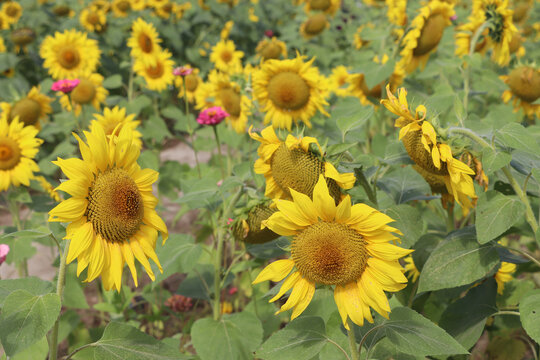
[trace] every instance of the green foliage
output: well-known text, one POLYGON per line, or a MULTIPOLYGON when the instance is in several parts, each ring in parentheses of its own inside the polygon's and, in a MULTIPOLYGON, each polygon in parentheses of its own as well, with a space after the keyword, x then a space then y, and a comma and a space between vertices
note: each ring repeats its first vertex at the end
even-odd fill
POLYGON ((488 192, 479 198, 477 210, 476 226, 479 244, 484 244, 502 234, 512 226, 522 219, 525 212, 525 206, 521 203, 517 197, 503 195, 497 192, 488 192))
POLYGON ((537 289, 528 293, 522 300, 519 307, 520 313, 520 317, 524 328, 529 336, 540 344, 540 290, 537 289))

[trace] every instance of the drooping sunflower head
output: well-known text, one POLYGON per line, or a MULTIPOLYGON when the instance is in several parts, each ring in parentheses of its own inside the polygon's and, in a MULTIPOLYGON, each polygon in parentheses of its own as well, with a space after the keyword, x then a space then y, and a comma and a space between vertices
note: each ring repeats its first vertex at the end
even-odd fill
POLYGON ((12 31, 11 38, 16 47, 16 53, 22 48, 26 53, 26 46, 33 42, 35 39, 36 35, 34 30, 28 27, 24 27, 12 31))
POLYGON ((390 308, 384 291, 398 291, 405 287, 407 282, 398 259, 412 252, 389 243, 400 240, 394 235, 400 231, 388 225, 393 219, 364 204, 351 205, 350 197, 346 196, 337 206, 327 187, 327 182, 321 174, 315 187, 312 200, 304 194, 291 190, 292 200, 274 200, 279 211, 270 216, 263 224, 280 235, 293 237, 291 248, 291 259, 279 260, 269 265, 259 274, 254 283, 270 280, 277 282, 287 277, 276 296, 269 301, 275 301, 292 288, 292 292, 287 302, 281 307, 280 312, 293 308, 292 320, 300 315, 309 304, 314 293, 316 284, 334 285, 334 297, 344 325, 349 330, 347 322, 348 318, 361 327, 366 319, 373 323, 370 307, 387 318, 390 308))
POLYGON ((133 145, 142 148, 142 142, 141 140, 142 134, 136 130, 141 121, 135 120, 135 115, 133 114, 126 115, 126 108, 121 108, 116 106, 113 108, 104 107, 103 114, 94 114, 94 118, 91 123, 91 129, 95 126, 101 126, 107 137, 112 136, 118 136, 123 127, 127 127, 132 131, 133 137, 133 145))
POLYGON ((263 174, 266 180, 266 188, 265 195, 270 198, 290 198, 292 189, 312 197, 315 185, 321 174, 325 177, 332 196, 337 203, 342 196, 341 189, 352 189, 356 179, 353 173, 340 174, 331 163, 321 160, 320 156, 310 150, 310 144, 315 144, 321 154, 321 149, 317 139, 310 137, 297 138, 290 134, 285 141, 281 141, 275 133, 273 127, 269 126, 262 131, 260 136, 250 131, 250 136, 261 143, 258 149, 259 158, 255 163, 255 173, 263 174))
POLYGON ((152 185, 157 179, 158 173, 149 169, 141 169, 137 162, 140 148, 133 144, 133 135, 129 127, 124 127, 116 137, 108 138, 102 128, 96 125, 91 132, 84 132, 86 143, 76 135, 82 159, 59 159, 55 162, 69 179, 56 188, 71 195, 69 199, 63 201, 49 212, 49 221, 67 222, 66 239, 71 239, 67 259, 68 263, 78 258, 77 275, 88 268, 86 281, 91 281, 101 275, 104 286, 107 290, 115 288, 119 291, 121 287, 123 267, 127 264, 137 285, 137 275, 134 258, 140 262, 152 280, 156 279, 147 259, 152 259, 162 272, 155 250, 158 230, 165 241, 168 235, 166 226, 155 210, 158 201, 152 194, 152 185))
POLYGON ((136 59, 133 68, 136 73, 144 78, 148 89, 157 91, 161 91, 165 89, 174 82, 174 78, 173 71, 174 63, 171 59, 171 53, 167 50, 161 50, 155 54, 155 65, 148 65, 143 61, 139 59, 136 59))
POLYGON ((97 41, 92 39, 88 39, 86 34, 75 30, 67 30, 62 33, 56 32, 54 36, 47 36, 41 45, 40 51, 40 55, 44 60, 44 65, 48 70, 49 74, 55 79, 76 78, 79 73, 83 71, 94 72, 99 64, 100 52, 97 41))
POLYGON ((287 57, 287 53, 286 44, 282 41, 278 40, 274 37, 270 40, 266 39, 266 38, 260 41, 256 48, 257 57, 258 56, 264 60, 273 59, 279 59, 282 55, 285 59, 287 57))
POLYGON ((9 122, 5 116, 0 117, 0 191, 4 191, 8 189, 10 185, 18 186, 23 185, 28 186, 30 182, 34 177, 34 172, 38 172, 39 168, 33 159, 37 153, 43 141, 35 137, 38 131, 34 126, 26 126, 16 117, 9 122))
POLYGON ((246 214, 235 221, 232 226, 232 230, 234 235, 237 240, 247 242, 245 243, 258 244, 265 243, 274 240, 280 236, 267 228, 262 228, 262 222, 268 219, 271 215, 277 211, 277 209, 272 208, 265 204, 259 204, 250 208, 246 214))
POLYGON ((107 21, 106 17, 106 13, 102 10, 93 7, 89 7, 82 10, 79 17, 80 24, 88 31, 93 32, 99 32, 97 33, 103 32, 106 28, 107 21))
POLYGON ((159 44, 161 41, 155 28, 151 23, 147 23, 140 17, 133 22, 131 36, 128 40, 128 45, 131 49, 131 55, 132 57, 148 66, 155 66, 157 59, 157 54, 161 51, 161 47, 159 44))
POLYGON ((40 92, 40 86, 36 87, 33 87, 24 98, 20 99, 11 106, 5 106, 4 112, 5 112, 9 122, 18 117, 20 122, 27 126, 34 126, 39 129, 41 128, 40 123, 40 119, 45 119, 52 111, 50 104, 53 100, 40 92))
POLYGON ((301 25, 300 30, 301 35, 307 39, 312 38, 322 33, 326 29, 330 26, 330 25, 326 16, 324 13, 319 13, 310 17, 301 25))
POLYGON ((264 120, 265 125, 272 122, 273 126, 279 128, 285 128, 290 131, 293 122, 302 121, 309 127, 311 127, 310 119, 314 116, 317 110, 328 116, 323 107, 328 104, 325 99, 325 88, 321 87, 322 78, 317 67, 312 66, 314 59, 304 63, 304 58, 299 55, 295 59, 281 60, 269 60, 263 63, 260 68, 253 75, 253 86, 254 96, 262 104, 262 111, 266 113, 264 120))
POLYGON ((235 73, 240 71, 242 67, 241 59, 245 54, 241 51, 237 51, 234 42, 231 40, 220 40, 216 45, 212 47, 212 51, 210 55, 210 60, 215 66, 218 70, 229 73, 235 73))
POLYGON ((501 79, 507 84, 510 89, 503 92, 502 98, 505 103, 509 101, 513 98, 513 102, 514 110, 517 111, 522 108, 527 116, 532 119, 535 115, 540 117, 540 104, 535 104, 535 102, 540 96, 540 70, 532 66, 519 66, 514 69, 506 76, 501 76, 501 79))

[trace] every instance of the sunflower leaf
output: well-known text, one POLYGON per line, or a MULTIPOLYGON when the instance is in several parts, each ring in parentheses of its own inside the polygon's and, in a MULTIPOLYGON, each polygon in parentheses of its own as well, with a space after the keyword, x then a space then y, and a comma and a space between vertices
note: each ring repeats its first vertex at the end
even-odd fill
POLYGON ((487 243, 502 234, 512 226, 522 219, 525 212, 525 207, 516 197, 507 196, 494 192, 489 192, 484 195, 479 197, 478 202, 476 216, 476 225, 478 241, 481 244, 487 243))
POLYGON ((533 339, 538 343, 540 343, 540 290, 536 288, 536 290, 529 292, 525 298, 521 302, 519 306, 520 316, 523 327, 529 336, 533 339))

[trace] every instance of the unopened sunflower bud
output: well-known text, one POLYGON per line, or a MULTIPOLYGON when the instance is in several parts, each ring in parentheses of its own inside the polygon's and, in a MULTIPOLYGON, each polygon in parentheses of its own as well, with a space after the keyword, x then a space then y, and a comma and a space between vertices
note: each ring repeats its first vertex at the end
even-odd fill
POLYGON ((258 244, 265 243, 274 240, 280 236, 267 228, 261 229, 263 221, 268 219, 277 210, 261 204, 255 206, 250 210, 246 219, 239 221, 234 224, 232 229, 234 235, 237 240, 247 242, 245 243, 258 244))

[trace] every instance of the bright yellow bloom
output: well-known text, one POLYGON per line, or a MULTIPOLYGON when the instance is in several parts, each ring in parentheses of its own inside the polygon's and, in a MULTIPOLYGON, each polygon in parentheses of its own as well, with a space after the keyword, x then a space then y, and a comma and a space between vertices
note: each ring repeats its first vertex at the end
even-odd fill
POLYGON ((350 95, 348 87, 349 82, 351 75, 346 67, 342 65, 332 68, 332 73, 329 78, 329 83, 331 91, 338 96, 342 97, 350 95))
POLYGON ((234 22, 230 20, 228 21, 227 21, 221 31, 220 36, 222 40, 224 40, 228 39, 233 26, 234 26, 234 22))
POLYGON ((222 40, 212 47, 212 51, 210 55, 210 60, 215 66, 218 70, 229 73, 235 73, 240 71, 242 67, 241 59, 245 54, 241 51, 237 51, 234 44, 233 40, 222 40))
POLYGON ((9 29, 10 24, 8 19, 6 15, 2 12, 0 10, 0 30, 4 30, 9 29))
POLYGON ((504 291, 504 284, 509 281, 513 279, 512 275, 516 270, 516 265, 512 263, 505 262, 501 262, 501 265, 495 275, 495 279, 497 284, 497 293, 502 295, 504 291))
POLYGON ((500 78, 508 85, 510 89, 503 92, 502 97, 503 101, 506 103, 513 99, 514 112, 519 111, 520 107, 529 118, 540 117, 540 104, 535 104, 536 100, 540 97, 540 70, 529 66, 521 66, 512 70, 508 76, 501 76, 500 78))
POLYGON ((144 0, 112 0, 111 8, 115 17, 119 17, 123 18, 128 16, 130 11, 139 10, 144 9, 145 5, 144 0))
POLYGON ((171 59, 171 53, 167 50, 160 50, 155 57, 155 65, 153 66, 146 65, 142 60, 136 59, 133 68, 137 75, 141 76, 145 79, 148 89, 157 91, 161 91, 167 88, 167 86, 172 85, 174 81, 174 77, 173 73, 174 63, 171 59))
POLYGON ((22 15, 23 9, 21 5, 17 2, 13 1, 8 1, 4 3, 3 3, 0 11, 4 16, 4 20, 8 22, 6 23, 9 25, 16 24, 22 15))
POLYGON ((69 94, 64 94, 60 99, 61 106, 68 111, 73 111, 77 116, 81 113, 83 105, 92 105, 98 112, 101 108, 101 104, 105 102, 108 92, 102 85, 104 79, 102 75, 95 73, 83 72, 77 77, 80 81, 79 85, 69 94))
POLYGON ((307 14, 311 13, 312 11, 316 11, 323 12, 329 15, 334 16, 336 12, 340 9, 341 5, 341 0, 308 0, 305 5, 304 10, 307 14))
POLYGON ((107 21, 105 12, 100 10, 95 9, 90 7, 91 8, 86 8, 81 11, 79 18, 81 24, 87 31, 94 32, 101 32, 105 30, 107 21))
POLYGON ((264 60, 275 59, 279 59, 282 55, 285 59, 287 57, 287 53, 286 44, 282 41, 275 38, 277 37, 273 37, 270 40, 266 38, 260 41, 257 46, 255 50, 257 54, 256 56, 261 58, 264 60))
POLYGON ((5 116, 0 119, 0 191, 4 191, 8 189, 10 185, 18 186, 23 185, 28 186, 30 182, 34 177, 34 172, 38 172, 39 168, 33 159, 38 152, 39 148, 43 141, 35 137, 38 131, 34 126, 26 126, 16 117, 9 122, 5 116))
POLYGON ((248 19, 252 22, 259 22, 259 18, 255 13, 255 8, 251 7, 248 10, 248 19))
POLYGON ((131 130, 133 137, 132 141, 134 146, 140 148, 142 147, 142 143, 141 139, 142 135, 137 129, 141 122, 135 119, 135 115, 133 114, 126 115, 126 109, 116 106, 113 108, 104 107, 103 114, 94 114, 95 119, 92 120, 90 126, 91 129, 96 126, 101 126, 108 137, 112 135, 117 137, 122 129, 125 127, 131 130))
POLYGON ((407 13, 406 15, 407 0, 386 0, 386 4, 388 8, 387 15, 389 22, 395 25, 400 26, 405 26, 407 23, 407 13))
POLYGON ((62 197, 60 195, 54 188, 47 180, 46 178, 40 175, 39 176, 35 176, 35 179, 40 185, 43 189, 54 201, 58 202, 62 201, 62 197))
POLYGON ((3 38, 0 37, 0 53, 2 53, 6 52, 6 49, 5 44, 3 38))
POLYGON ((14 118, 18 117, 20 122, 27 126, 35 126, 38 130, 41 129, 40 120, 46 119, 48 114, 53 112, 50 103, 54 100, 40 92, 40 86, 34 86, 25 97, 19 100, 12 105, 8 103, 0 103, 0 107, 2 111, 0 118, 6 118, 9 124, 14 118))
POLYGON ((278 260, 267 266, 255 279, 254 284, 269 280, 276 282, 284 280, 278 293, 269 302, 275 301, 283 296, 288 290, 292 289, 290 296, 278 312, 293 309, 291 319, 298 317, 309 304, 314 294, 316 285, 321 284, 334 286, 334 298, 344 326, 349 329, 348 319, 361 327, 364 323, 364 319, 373 323, 370 307, 387 319, 391 311, 385 291, 395 292, 404 288, 407 282, 398 259, 413 252, 389 243, 400 240, 393 233, 400 234, 399 230, 387 225, 394 220, 375 209, 363 204, 352 205, 348 194, 337 206, 328 190, 326 181, 321 174, 313 192, 313 200, 304 194, 291 190, 293 201, 283 200, 274 200, 279 211, 262 223, 275 232, 284 236, 293 236, 290 259, 278 260))
POLYGON ((314 58, 304 63, 304 57, 299 55, 294 59, 265 61, 253 75, 253 95, 259 102, 265 115, 264 124, 272 123, 275 128, 285 128, 291 131, 292 123, 300 120, 311 128, 310 120, 317 111, 329 116, 323 107, 328 104, 323 93, 329 89, 321 85, 322 78, 317 67, 312 66, 314 58))
POLYGON ((137 162, 140 150, 133 142, 133 136, 129 128, 124 127, 117 136, 108 138, 102 128, 96 125, 91 132, 84 131, 86 143, 75 134, 83 160, 75 158, 54 161, 69 179, 63 182, 56 190, 61 190, 71 195, 69 199, 63 201, 49 212, 49 221, 68 222, 65 239, 71 239, 66 262, 70 263, 77 257, 77 276, 88 267, 86 282, 92 281, 101 275, 104 287, 108 290, 115 288, 119 291, 121 287, 123 267, 127 263, 137 287, 137 274, 134 258, 140 262, 152 280, 156 279, 147 259, 152 259, 162 272, 161 266, 155 252, 157 232, 161 232, 164 242, 168 236, 166 225, 155 210, 158 201, 152 194, 152 184, 158 179, 158 173, 150 169, 141 169, 137 162))
POLYGON ((127 44, 131 49, 130 55, 145 66, 155 66, 158 60, 158 55, 161 51, 159 35, 154 26, 150 23, 145 22, 142 18, 139 17, 133 22, 131 36, 128 40, 127 44))

